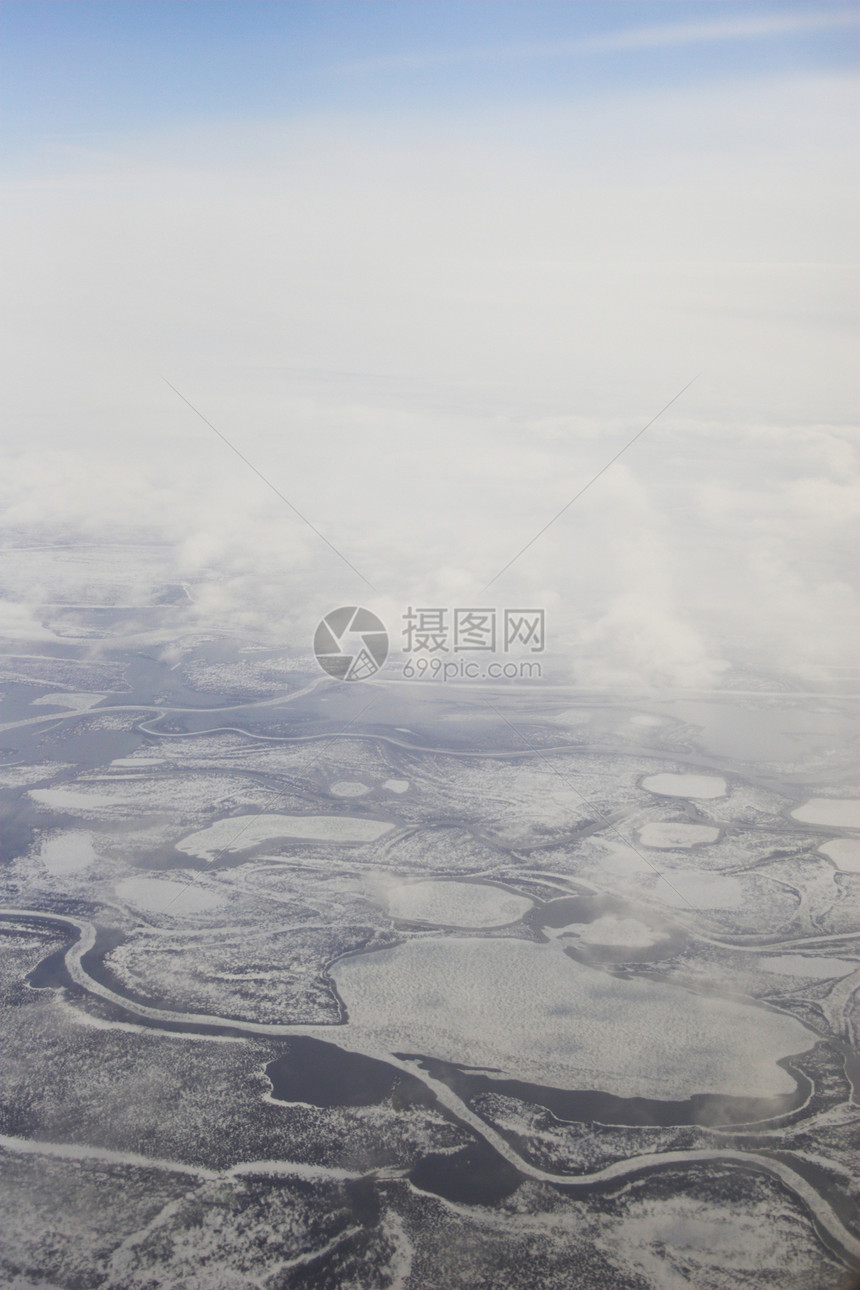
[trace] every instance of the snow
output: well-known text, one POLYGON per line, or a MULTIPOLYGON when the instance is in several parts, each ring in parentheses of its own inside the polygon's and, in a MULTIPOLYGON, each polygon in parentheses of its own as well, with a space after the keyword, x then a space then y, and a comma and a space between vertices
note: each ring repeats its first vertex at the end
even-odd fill
POLYGON ((644 923, 634 918, 622 918, 612 914, 599 918, 587 925, 577 924, 571 925, 569 930, 573 931, 578 941, 585 944, 611 947, 642 948, 650 947, 667 938, 665 934, 656 933, 644 923))
POLYGON ((114 759, 110 764, 112 768, 117 767, 124 769, 136 769, 140 767, 148 767, 161 765, 165 765, 165 759, 160 757, 146 757, 130 756, 132 757, 118 758, 114 759))
POLYGON ((642 787, 654 793, 666 796, 712 799, 726 796, 726 783, 722 777, 703 775, 664 772, 648 777, 642 781, 642 787))
POLYGON ((69 763, 55 762, 39 762, 26 765, 16 764, 4 766, 0 772, 0 786, 6 789, 12 789, 24 787, 51 779, 73 768, 69 763))
POLYGON ((420 1053, 462 1065, 497 1069, 510 1078, 566 1089, 596 1088, 622 1096, 686 1098, 699 1091, 761 1098, 794 1091, 794 1080, 776 1063, 779 1058, 809 1050, 817 1041, 815 1035, 794 1018, 732 999, 701 995, 661 981, 619 978, 590 968, 559 952, 557 941, 546 945, 509 938, 428 937, 411 940, 390 949, 340 959, 330 970, 363 1050, 420 1053))
POLYGON ((363 796, 371 791, 367 786, 357 781, 339 781, 330 786, 331 793, 340 797, 358 797, 363 796))
POLYGON ((764 970, 779 974, 816 979, 825 979, 843 977, 856 970, 857 964, 846 960, 810 957, 799 954, 786 954, 762 959, 760 965, 764 970))
POLYGON ((654 868, 630 845, 620 844, 611 839, 603 842, 597 861, 601 872, 622 878, 638 878, 645 874, 654 873, 654 868))
POLYGON ((833 861, 837 868, 846 872, 860 872, 860 842, 851 838, 839 838, 824 844, 817 849, 823 854, 833 861))
POLYGON ((186 884, 168 880, 146 877, 132 877, 117 884, 116 892, 122 901, 149 913, 159 913, 169 908, 171 916, 205 912, 220 907, 225 903, 225 896, 201 885, 197 877, 186 884))
POLYGON ((652 822, 644 825, 639 831, 639 839, 642 844, 652 848, 663 849, 682 849, 696 845, 715 842, 719 835, 719 830, 711 826, 674 822, 652 822))
POLYGON ((529 899, 498 887, 483 884, 445 881, 427 881, 387 885, 382 889, 380 902, 392 918, 407 921, 431 923, 438 925, 478 928, 500 926, 519 920, 533 905, 529 899))
POLYGON ((114 795, 77 791, 61 788, 30 789, 29 796, 36 802, 57 811, 70 810, 78 810, 85 811, 96 808, 116 806, 119 799, 114 795))
POLYGON ((277 839, 303 840, 339 843, 360 843, 374 841, 393 827, 390 823, 378 820, 336 816, 293 816, 277 814, 258 814, 228 817, 186 837, 176 844, 178 850, 211 861, 221 852, 246 850, 265 842, 277 839))
POLYGON ((56 876, 78 872, 87 868, 97 858, 93 847, 91 833, 85 832, 70 831, 53 834, 42 843, 39 858, 51 874, 56 876))
POLYGON ((593 710, 573 709, 567 709, 551 716, 551 720, 569 727, 575 727, 589 724, 592 720, 594 716, 593 710))
POLYGON ((860 799, 814 798, 791 812, 792 817, 800 822, 839 828, 860 829, 860 799))
POLYGON ((77 711, 85 711, 106 698, 106 693, 76 692, 58 692, 47 694, 31 701, 33 706, 39 705, 65 707, 77 711))
POLYGON ((738 879, 724 876, 718 873, 705 873, 695 870, 672 870, 664 874, 665 881, 659 883, 660 898, 668 905, 679 908, 690 906, 697 909, 735 909, 741 906, 745 899, 744 886, 738 879))

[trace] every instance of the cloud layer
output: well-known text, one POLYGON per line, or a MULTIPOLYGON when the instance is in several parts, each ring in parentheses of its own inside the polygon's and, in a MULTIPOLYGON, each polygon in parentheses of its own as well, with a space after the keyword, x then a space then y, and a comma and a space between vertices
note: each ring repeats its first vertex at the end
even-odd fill
POLYGON ((163 540, 196 595, 200 617, 250 630, 286 629, 302 644, 308 625, 333 604, 362 598, 393 618, 409 603, 481 604, 486 583, 691 376, 702 373, 690 391, 492 587, 491 603, 545 604, 574 677, 591 683, 715 683, 729 660, 817 677, 854 659, 854 350, 852 86, 839 77, 800 77, 687 91, 640 92, 560 106, 398 120, 325 118, 189 129, 60 158, 54 171, 21 178, 8 198, 8 453, 9 522, 15 539, 163 540), (378 588, 375 597, 160 379, 164 375, 378 588))

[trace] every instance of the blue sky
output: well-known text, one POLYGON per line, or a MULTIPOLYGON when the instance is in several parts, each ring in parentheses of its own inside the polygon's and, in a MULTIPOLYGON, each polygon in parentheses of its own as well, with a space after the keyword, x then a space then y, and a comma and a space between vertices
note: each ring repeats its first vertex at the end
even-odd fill
POLYGON ((41 148, 203 121, 285 117, 318 112, 441 112, 496 105, 575 100, 632 86, 705 84, 708 80, 854 68, 857 57, 856 6, 843 4, 667 3, 594 3, 486 0, 287 0, 6 0, 2 7, 4 59, 3 112, 7 163, 39 155, 41 148))

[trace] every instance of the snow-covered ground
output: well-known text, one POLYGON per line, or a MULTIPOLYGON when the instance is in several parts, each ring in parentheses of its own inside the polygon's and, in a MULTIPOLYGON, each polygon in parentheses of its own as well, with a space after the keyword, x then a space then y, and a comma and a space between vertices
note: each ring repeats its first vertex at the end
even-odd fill
POLYGON ((828 979, 842 977, 857 971, 856 963, 843 959, 806 956, 799 954, 789 954, 761 958, 760 965, 764 970, 778 974, 815 979, 828 979))
POLYGON ((681 870, 672 869, 664 874, 665 881, 660 884, 660 899, 673 908, 692 908, 698 910, 721 909, 737 909, 743 904, 745 897, 744 886, 737 878, 689 869, 681 870))
POLYGON ((714 842, 719 835, 719 830, 711 826, 673 822, 648 822, 639 831, 639 839, 642 844, 652 848, 663 849, 682 849, 696 845, 714 842))

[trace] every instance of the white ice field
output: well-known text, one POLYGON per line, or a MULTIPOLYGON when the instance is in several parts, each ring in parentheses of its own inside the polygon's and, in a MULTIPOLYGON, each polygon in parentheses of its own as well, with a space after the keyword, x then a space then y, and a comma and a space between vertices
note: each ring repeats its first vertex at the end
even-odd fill
POLYGON ((725 779, 719 776, 665 772, 643 778, 642 786, 653 793, 664 796, 705 799, 713 799, 724 797, 727 791, 725 779))
POLYGON ((860 799, 813 798, 791 812, 792 817, 800 822, 828 827, 839 828, 860 829, 860 799))
POLYGON ((125 903, 147 913, 169 912, 173 916, 207 912, 225 904, 225 895, 202 886, 198 880, 182 882, 159 878, 142 876, 128 878, 117 884, 116 893, 125 903))
POLYGON ((485 884, 447 881, 399 882, 388 881, 378 887, 376 895, 379 904, 394 919, 445 926, 473 928, 484 928, 508 924, 522 917, 532 905, 531 900, 499 887, 485 884))
POLYGON ((228 817, 187 836, 176 844, 178 850, 211 862, 220 854, 248 850, 264 843, 277 840, 315 841, 329 843, 352 844, 374 841, 394 827, 386 821, 336 816, 295 816, 276 814, 259 814, 228 817))
POLYGON ((838 838, 822 845, 817 850, 833 861, 837 868, 843 871, 855 873, 860 872, 860 840, 852 838, 838 838))
POLYGON ((515 939, 427 937, 380 951, 342 958, 331 972, 349 1012, 350 1024, 365 1051, 420 1053, 462 1065, 497 1070, 505 1077, 565 1089, 597 1089, 620 1096, 679 1100, 701 1092, 750 1097, 768 1097, 793 1091, 793 1078, 776 1063, 778 1059, 810 1049, 818 1038, 797 1020, 774 1011, 646 979, 618 979, 566 957, 558 940, 542 945, 515 939))

